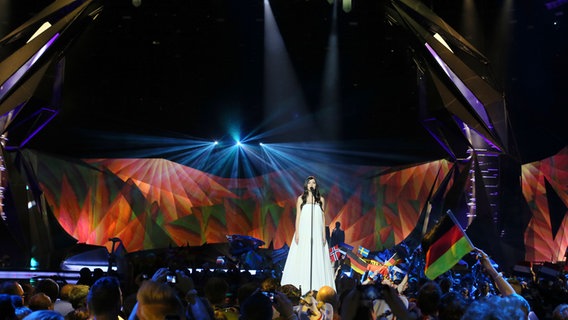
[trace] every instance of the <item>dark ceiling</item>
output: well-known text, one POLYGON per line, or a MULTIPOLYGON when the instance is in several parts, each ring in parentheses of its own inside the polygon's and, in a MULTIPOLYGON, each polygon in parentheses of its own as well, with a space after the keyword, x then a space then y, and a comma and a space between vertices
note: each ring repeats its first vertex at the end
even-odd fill
MULTIPOLYGON (((353 10, 348 13, 339 10, 337 18, 338 42, 338 86, 325 91, 325 60, 331 49, 328 44, 332 21, 332 5, 325 0, 271 0, 271 7, 292 66, 288 73, 297 76, 291 79, 279 74, 270 74, 277 67, 265 64, 267 60, 264 7, 261 0, 143 0, 137 8, 129 0, 107 1, 100 16, 66 51, 62 112, 27 144, 30 148, 77 157, 111 157, 143 146, 145 142, 133 142, 124 137, 125 133, 165 137, 190 137, 200 139, 228 139, 231 130, 241 131, 241 135, 266 133, 261 141, 334 141, 338 149, 351 148, 377 155, 377 164, 397 164, 435 159, 447 156, 422 126, 416 83, 416 71, 408 45, 409 35, 384 23, 384 1, 353 0, 353 10), (267 93, 267 85, 278 82, 278 89, 291 97, 275 101, 267 93), (390 154, 389 161, 381 157, 382 153, 390 154)), ((538 160, 553 154, 567 143, 565 96, 567 63, 566 18, 561 14, 563 6, 549 11, 542 1, 531 1, 510 10, 511 17, 505 20, 512 33, 501 43, 497 29, 502 1, 486 0, 476 1, 479 24, 466 29, 461 1, 431 0, 426 4, 490 59, 489 73, 506 96, 512 126, 522 162, 538 160)), ((27 20, 49 1, 12 0, 11 16, 2 18, 3 34, 27 20)))

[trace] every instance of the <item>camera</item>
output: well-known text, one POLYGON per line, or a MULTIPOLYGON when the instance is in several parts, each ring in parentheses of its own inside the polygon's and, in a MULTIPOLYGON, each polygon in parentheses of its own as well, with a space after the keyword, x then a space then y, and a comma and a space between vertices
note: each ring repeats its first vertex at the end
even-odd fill
POLYGON ((271 291, 262 291, 262 294, 269 298, 271 302, 275 302, 274 301, 275 292, 271 291))
POLYGON ((367 284, 365 285, 361 285, 360 284, 359 289, 361 293, 361 300, 373 300, 382 299, 383 297, 382 293, 383 285, 381 284, 367 284))

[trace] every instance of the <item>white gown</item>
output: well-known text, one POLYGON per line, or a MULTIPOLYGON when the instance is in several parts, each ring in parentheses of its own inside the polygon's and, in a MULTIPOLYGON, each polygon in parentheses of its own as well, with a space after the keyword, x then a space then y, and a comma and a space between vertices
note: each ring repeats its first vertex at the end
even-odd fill
POLYGON ((324 219, 323 212, 320 206, 307 203, 302 207, 298 230, 299 234, 299 240, 297 244, 295 240, 295 235, 292 239, 286 262, 284 267, 281 281, 281 285, 291 284, 301 289, 302 295, 312 290, 318 290, 324 285, 329 286, 335 289, 334 277, 334 273, 329 254, 328 244, 323 237, 324 219), (310 252, 311 224, 311 217, 313 207, 313 253, 310 252), (312 278, 310 287, 310 261, 312 261, 312 278), (309 258, 312 254, 312 259, 309 258))

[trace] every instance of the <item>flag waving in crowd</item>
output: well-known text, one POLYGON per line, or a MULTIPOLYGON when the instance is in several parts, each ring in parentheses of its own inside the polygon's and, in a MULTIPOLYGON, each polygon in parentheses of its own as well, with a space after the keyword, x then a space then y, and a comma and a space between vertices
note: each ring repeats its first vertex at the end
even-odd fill
POLYGON ((330 258, 331 262, 340 261, 341 258, 344 253, 344 252, 340 250, 338 245, 335 245, 329 249, 330 253, 330 258))
MULTIPOLYGON (((466 254, 474 250, 474 247, 464 231, 449 209, 447 212, 430 231, 425 234, 421 242, 422 250, 425 254, 425 258, 424 273, 427 278, 433 280, 454 267, 466 254)), ((404 273, 402 269, 397 267, 402 264, 406 260, 403 246, 399 247, 392 251, 386 250, 381 254, 373 254, 374 258, 370 258, 370 250, 360 245, 356 251, 352 251, 353 247, 347 248, 343 243, 340 247, 335 246, 330 249, 330 259, 335 262, 344 257, 348 259, 350 263, 351 270, 358 274, 364 275, 367 271, 375 274, 379 274, 384 278, 392 278, 395 273, 404 273)))
POLYGON ((351 251, 347 251, 346 253, 346 257, 350 260, 351 269, 357 273, 360 274, 364 274, 367 270, 368 263, 367 263, 361 258, 351 251))
POLYGON ((385 261, 384 265, 389 266, 394 266, 398 264, 402 259, 399 256, 397 252, 396 252, 388 259, 390 260, 385 261))
POLYGON ((449 210, 440 220, 424 237, 422 241, 422 248, 425 253, 425 274, 429 279, 433 280, 450 269, 461 260, 461 258, 474 249, 474 247, 462 228, 456 220, 451 211, 449 210))
POLYGON ((369 249, 367 249, 361 246, 359 246, 358 252, 361 257, 366 257, 364 258, 368 257, 369 253, 370 253, 369 249))

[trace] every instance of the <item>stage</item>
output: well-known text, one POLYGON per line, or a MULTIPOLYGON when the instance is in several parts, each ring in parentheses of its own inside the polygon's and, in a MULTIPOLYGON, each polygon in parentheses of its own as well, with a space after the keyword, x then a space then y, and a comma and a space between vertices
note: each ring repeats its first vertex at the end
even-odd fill
POLYGON ((105 246, 88 245, 83 243, 76 244, 68 249, 66 254, 56 268, 41 270, 32 267, 26 268, 14 266, 6 266, 0 269, 0 279, 5 280, 32 281, 43 278, 50 277, 69 283, 77 283, 81 269, 88 268, 92 272, 96 269, 100 269, 106 273, 110 270, 125 278, 142 274, 152 274, 155 270, 165 267, 177 270, 187 269, 190 274, 196 271, 200 272, 204 270, 217 271, 241 270, 253 274, 267 270, 277 274, 281 273, 289 249, 286 245, 278 249, 268 248, 261 248, 265 242, 252 237, 237 235, 227 236, 228 242, 210 244, 206 243, 200 246, 171 247, 167 248, 139 251, 128 253, 120 243, 109 252, 105 246))

